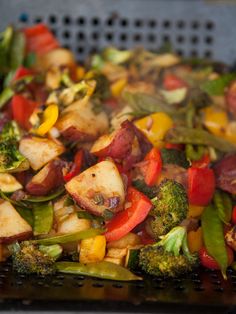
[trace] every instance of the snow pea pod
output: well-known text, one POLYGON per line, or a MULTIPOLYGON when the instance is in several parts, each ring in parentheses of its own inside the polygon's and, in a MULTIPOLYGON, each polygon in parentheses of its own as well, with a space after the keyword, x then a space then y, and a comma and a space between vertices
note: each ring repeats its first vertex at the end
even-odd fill
POLYGON ((36 197, 32 196, 28 197, 25 201, 35 203, 46 202, 54 199, 59 196, 63 193, 65 189, 63 188, 58 189, 57 191, 50 195, 44 196, 40 196, 36 197))
POLYGON ((68 273, 72 274, 83 275, 99 278, 112 280, 125 281, 142 280, 142 278, 135 275, 127 269, 123 267, 116 264, 104 261, 101 262, 84 264, 83 264, 75 262, 57 262, 56 265, 57 271, 64 273, 68 273))
POLYGON ((223 225, 219 217, 216 209, 212 205, 208 205, 205 209, 202 215, 202 220, 201 218, 202 225, 203 237, 206 248, 209 254, 216 260, 220 267, 224 279, 227 279, 226 275, 226 271, 228 264, 228 259, 225 241, 224 236, 223 225))
POLYGON ((15 208, 23 219, 28 222, 31 226, 32 228, 34 224, 34 219, 32 210, 30 209, 24 208, 17 206, 15 206, 15 208))
POLYGON ((74 242, 84 239, 88 238, 93 237, 100 234, 104 232, 104 230, 100 229, 95 229, 91 228, 83 231, 75 232, 67 234, 49 237, 35 240, 32 241, 33 243, 45 245, 58 244, 60 244, 74 242))
POLYGON ((213 201, 214 199, 214 204, 218 213, 218 215, 221 221, 226 224, 230 224, 229 223, 231 219, 232 211, 232 202, 228 194, 224 192, 217 190, 214 195, 213 201))
POLYGON ((165 136, 164 141, 171 143, 180 144, 189 144, 198 145, 211 146, 223 152, 231 152, 236 151, 236 145, 235 145, 204 130, 185 127, 178 127, 170 129, 165 136))
POLYGON ((52 227, 53 221, 53 207, 51 203, 44 203, 42 204, 38 204, 33 208, 34 224, 33 231, 34 235, 48 234, 52 227))

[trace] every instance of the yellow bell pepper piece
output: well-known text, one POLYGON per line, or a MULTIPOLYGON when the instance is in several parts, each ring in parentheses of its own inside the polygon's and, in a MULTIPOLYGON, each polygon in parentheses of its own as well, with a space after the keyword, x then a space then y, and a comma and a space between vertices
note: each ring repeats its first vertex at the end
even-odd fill
POLYGON ((188 214, 188 218, 193 217, 191 218, 196 218, 200 216, 201 216, 202 212, 203 214, 204 207, 202 206, 190 205, 189 208, 188 214))
POLYGON ((201 248, 203 245, 203 240, 202 229, 200 226, 196 231, 192 231, 188 232, 187 236, 188 246, 191 253, 198 252, 201 248))
POLYGON ((76 76, 77 80, 79 80, 83 79, 84 75, 85 75, 85 71, 84 67, 80 66, 79 65, 76 69, 76 76))
POLYGON ((105 236, 101 235, 99 235, 94 237, 85 239, 81 241, 80 246, 80 252, 79 259, 81 263, 89 263, 102 261, 104 259, 106 248, 106 241, 105 236))
POLYGON ((236 144, 236 131, 235 133, 236 126, 234 126, 234 122, 230 122, 227 115, 226 111, 211 106, 204 109, 203 108, 204 116, 204 124, 207 129, 213 134, 223 138, 231 142, 236 144))
POLYGON ((58 118, 59 113, 58 106, 54 104, 52 104, 48 106, 43 113, 43 123, 37 128, 36 133, 41 136, 44 136, 53 126, 56 122, 58 118))
POLYGON ((163 147, 164 144, 163 139, 168 130, 173 127, 173 121, 166 113, 162 112, 157 112, 159 113, 155 113, 143 118, 136 121, 135 124, 141 131, 143 131, 148 138, 154 146, 159 148, 163 147))
POLYGON ((111 85, 111 92, 114 97, 119 97, 122 91, 126 85, 127 84, 127 80, 126 78, 122 78, 118 80, 111 85))

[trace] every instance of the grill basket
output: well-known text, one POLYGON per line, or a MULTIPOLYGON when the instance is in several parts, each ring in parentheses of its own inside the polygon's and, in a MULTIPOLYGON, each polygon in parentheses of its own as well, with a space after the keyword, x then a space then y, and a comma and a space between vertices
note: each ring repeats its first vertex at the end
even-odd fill
MULTIPOLYGON (((113 45, 119 48, 130 48, 136 46, 143 46, 148 49, 155 50, 167 42, 171 43, 178 54, 185 57, 202 57, 213 58, 232 65, 236 59, 236 4, 234 0, 217 1, 189 0, 82 0, 39 0, 35 1, 23 0, 0 0, 0 31, 10 23, 20 27, 42 22, 47 23, 63 45, 74 52, 78 60, 83 61, 90 53, 98 51, 107 45, 113 45)), ((51 277, 28 276, 13 274, 10 263, 2 263, 0 267, 0 311, 18 310, 25 311, 37 311, 42 310, 72 312, 78 311, 85 312, 124 312, 128 313, 135 312, 146 313, 150 312, 167 313, 198 313, 202 311, 206 313, 236 313, 236 273, 229 269, 227 283, 223 280, 219 272, 204 270, 174 280, 146 277, 143 282, 133 283, 127 283, 107 281, 80 276, 58 275, 51 277)))

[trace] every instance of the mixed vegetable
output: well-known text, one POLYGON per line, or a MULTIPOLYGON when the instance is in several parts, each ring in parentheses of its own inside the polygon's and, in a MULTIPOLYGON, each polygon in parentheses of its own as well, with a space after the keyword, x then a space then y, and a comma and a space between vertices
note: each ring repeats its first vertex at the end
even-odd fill
POLYGON ((10 25, 0 36, 0 262, 11 257, 14 270, 21 273, 46 275, 58 272, 80 274, 116 280, 138 280, 142 279, 136 272, 159 276, 176 277, 202 265, 207 268, 220 269, 225 279, 227 267, 235 267, 234 254, 236 247, 236 74, 223 64, 206 60, 182 59, 170 52, 153 53, 140 48, 124 51, 109 47, 91 57, 83 64, 77 64, 71 51, 61 47, 57 40, 45 25, 39 24, 22 30, 16 30, 10 25))

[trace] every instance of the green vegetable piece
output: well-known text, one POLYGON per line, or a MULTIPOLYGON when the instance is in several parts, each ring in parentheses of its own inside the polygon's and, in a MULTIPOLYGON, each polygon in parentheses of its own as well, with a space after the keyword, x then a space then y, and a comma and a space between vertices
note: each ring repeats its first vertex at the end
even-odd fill
POLYGON ((26 68, 30 68, 35 64, 36 60, 36 54, 34 52, 30 52, 32 53, 27 54, 24 60, 24 65, 26 68))
POLYGON ((64 187, 57 190, 57 191, 50 195, 44 196, 37 196, 39 197, 29 196, 26 200, 27 202, 36 203, 38 203, 50 201, 56 198, 62 194, 65 190, 64 191, 64 187))
POLYGON ((1 92, 0 97, 0 108, 1 108, 13 97, 14 93, 14 91, 9 87, 7 87, 1 92))
POLYGON ((139 256, 140 250, 138 249, 129 249, 127 254, 126 257, 125 266, 132 271, 134 271, 138 269, 139 263, 139 256))
POLYGON ((59 259, 61 257, 63 250, 61 246, 57 244, 52 245, 48 246, 43 245, 39 245, 39 250, 43 253, 49 256, 55 260, 55 261, 59 259))
POLYGON ((164 139, 166 142, 173 143, 189 144, 198 145, 211 146, 223 152, 231 152, 236 151, 236 146, 223 139, 216 136, 204 130, 200 129, 196 129, 184 127, 177 127, 169 130, 166 135, 164 139))
POLYGON ((11 40, 10 55, 9 54, 10 61, 10 68, 12 69, 16 69, 23 63, 25 51, 25 38, 24 33, 19 31, 15 31, 13 34, 12 41, 11 40))
POLYGON ((201 85, 202 90, 208 93, 208 94, 212 96, 215 95, 223 95, 224 93, 225 88, 229 85, 230 82, 236 78, 236 73, 227 73, 229 74, 225 74, 218 78, 214 80, 208 80, 201 85))
POLYGON ((132 273, 127 269, 123 267, 110 262, 102 261, 102 262, 83 264, 75 262, 57 262, 56 265, 57 271, 64 273, 67 273, 79 275, 84 275, 99 278, 112 280, 123 281, 127 281, 142 280, 142 278, 137 276, 132 273))
POLYGON ((146 195, 151 199, 155 197, 157 194, 158 189, 157 186, 153 186, 151 187, 146 184, 144 180, 138 179, 134 181, 133 180, 132 184, 135 188, 141 192, 146 195))
POLYGON ((29 164, 27 159, 18 151, 15 141, 11 140, 0 141, 0 173, 3 172, 14 172, 27 170, 29 168, 29 164))
POLYGON ((88 238, 93 237, 100 234, 104 232, 104 230, 100 229, 92 229, 92 228, 86 230, 72 233, 50 237, 45 238, 41 239, 34 240, 31 242, 44 245, 59 244, 74 242, 88 238))
POLYGON ((214 195, 213 201, 214 199, 214 204, 218 213, 218 215, 220 219, 223 223, 227 224, 231 221, 232 209, 232 202, 229 195, 226 193, 222 191, 217 190, 214 195))
POLYGON ((34 223, 33 232, 35 236, 49 233, 52 227, 53 221, 53 207, 51 203, 45 203, 43 204, 38 204, 34 206, 33 211, 34 219, 34 223))
POLYGON ((95 220, 102 222, 105 220, 101 217, 93 215, 88 212, 84 210, 80 210, 82 211, 77 211, 77 214, 78 218, 82 219, 95 220))
POLYGON ((12 40, 13 32, 13 28, 10 26, 8 26, 5 30, 4 32, 0 33, 0 71, 2 72, 6 72, 4 71, 8 70, 8 62, 10 46, 12 40))
POLYGON ((21 134, 20 130, 17 124, 14 120, 11 121, 5 124, 0 135, 0 138, 5 141, 6 140, 16 140, 16 141, 20 140, 21 134))
POLYGON ((132 57, 133 53, 131 50, 119 50, 113 47, 109 47, 105 49, 104 50, 102 54, 102 58, 103 56, 104 60, 108 61, 114 64, 121 64, 126 62, 132 57))
POLYGON ((18 207, 20 206, 15 206, 15 208, 22 218, 30 224, 32 228, 34 225, 34 218, 32 210, 26 208, 18 207))
POLYGON ((186 144, 185 150, 187 158, 192 161, 196 161, 201 159, 203 156, 205 152, 205 147, 201 145, 199 145, 195 147, 191 144, 186 144))
POLYGON ((225 241, 224 238, 223 224, 222 223, 215 208, 211 204, 205 208, 205 209, 202 215, 202 220, 201 218, 202 225, 203 237, 206 248, 208 252, 217 262, 220 266, 223 277, 227 280, 226 271, 228 264, 228 259, 225 241))
POLYGON ((161 157, 163 164, 175 164, 179 166, 187 169, 190 165, 190 164, 186 157, 185 152, 177 149, 170 149, 162 148, 161 151, 161 157))

